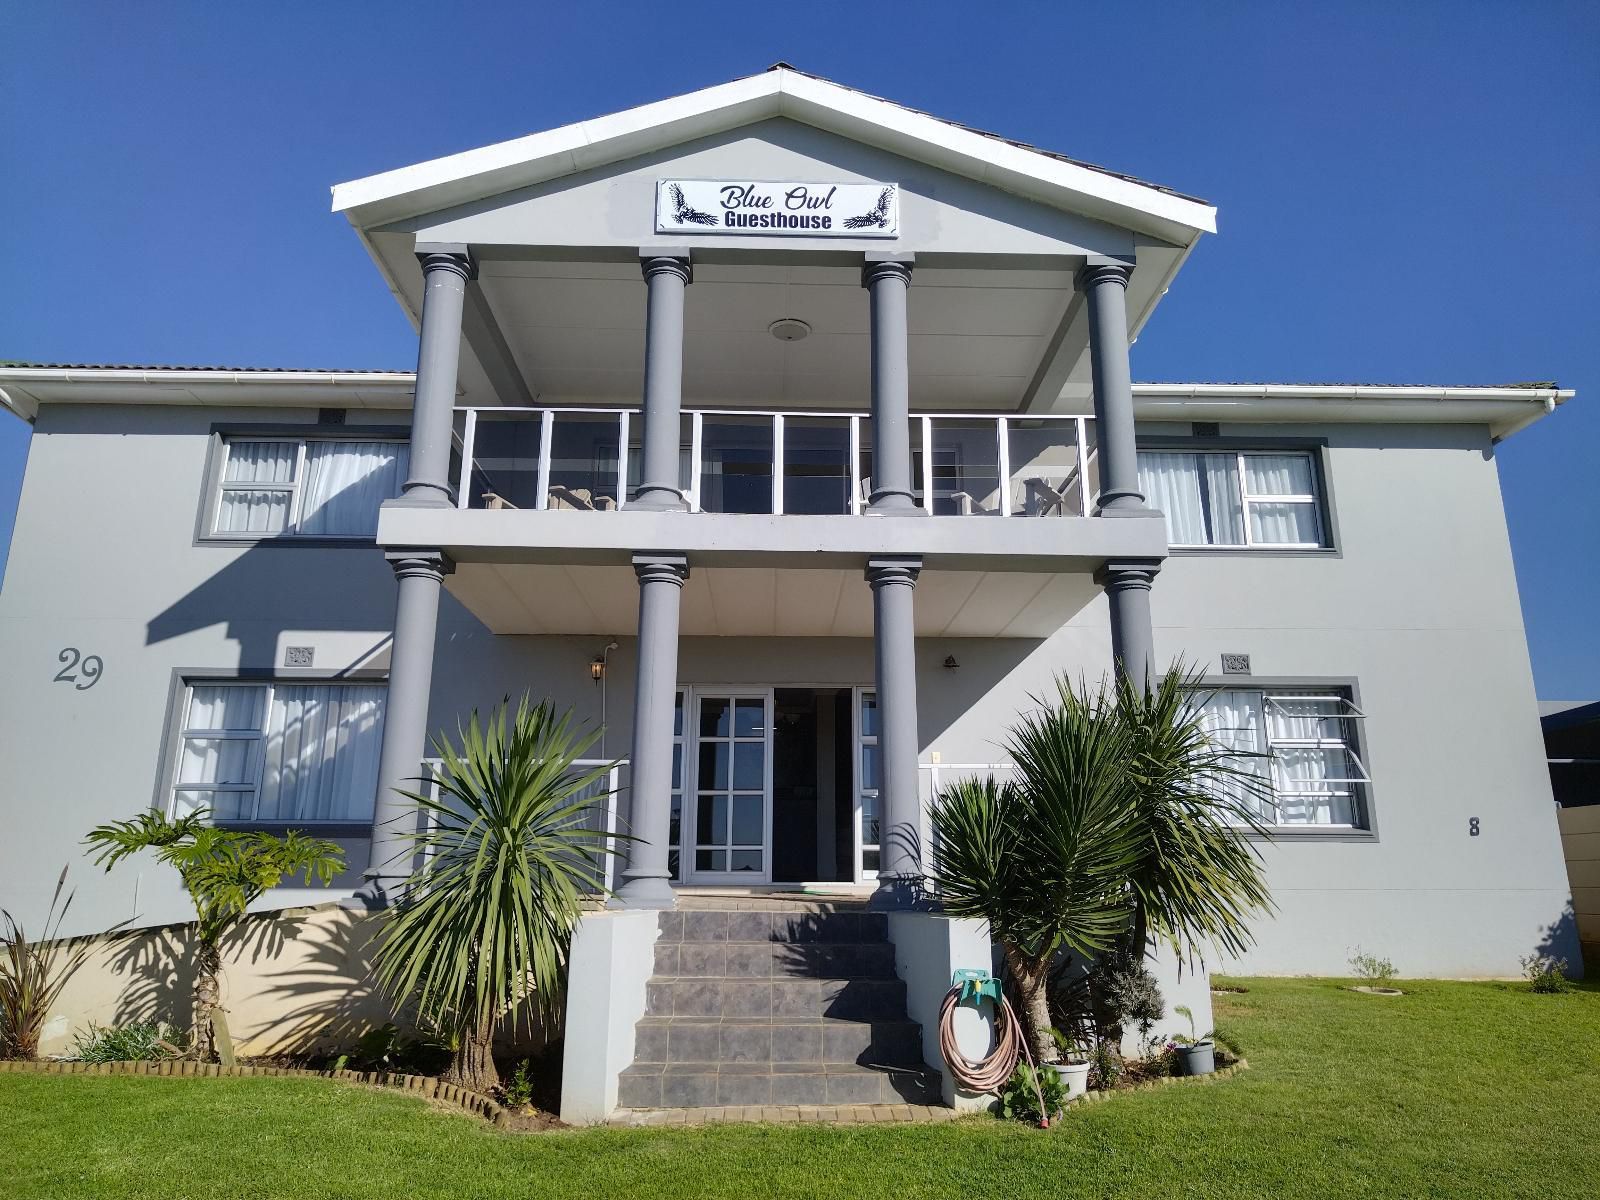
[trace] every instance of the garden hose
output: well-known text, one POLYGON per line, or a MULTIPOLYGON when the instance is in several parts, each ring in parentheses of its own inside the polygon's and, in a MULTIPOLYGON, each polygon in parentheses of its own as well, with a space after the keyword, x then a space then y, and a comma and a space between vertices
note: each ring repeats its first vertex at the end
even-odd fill
POLYGON ((1033 1081, 1041 1115, 1040 1128, 1048 1128, 1049 1122, 1035 1065, 1013 1008, 998 987, 973 986, 973 973, 959 972, 941 1006, 939 1028, 939 1046, 942 1058, 958 1084, 965 1090, 975 1093, 998 1092, 1012 1076, 1020 1058, 1025 1057, 1033 1071, 1033 1081), (954 1028, 955 1012, 961 1001, 970 992, 976 1000, 988 993, 995 1004, 995 1048, 982 1058, 975 1061, 967 1058, 960 1052, 954 1028))

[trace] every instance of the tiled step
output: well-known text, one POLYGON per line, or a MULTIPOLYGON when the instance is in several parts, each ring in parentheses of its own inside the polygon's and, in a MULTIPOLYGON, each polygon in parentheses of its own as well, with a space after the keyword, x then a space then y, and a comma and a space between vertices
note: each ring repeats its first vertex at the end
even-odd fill
POLYGON ((924 1065, 919 1024, 905 1019, 849 1021, 816 1016, 736 1019, 707 1019, 679 1017, 645 1017, 636 1026, 634 1064, 707 1062, 771 1064, 850 1064, 921 1069, 924 1065))
POLYGON ((821 1017, 855 1021, 902 1020, 907 1016, 905 982, 896 978, 786 978, 769 980, 741 977, 657 976, 647 982, 647 1017, 815 1019, 821 1017))
POLYGON ((881 943, 887 939, 886 915, 835 906, 815 906, 780 911, 698 910, 665 911, 660 914, 660 942, 678 942, 881 943))
POLYGON ((637 1063, 623 1071, 619 1083, 619 1106, 632 1109, 689 1108, 763 1104, 782 1105, 825 1104, 937 1104, 940 1100, 940 1077, 936 1072, 914 1069, 877 1069, 850 1064, 791 1064, 776 1066, 711 1062, 707 1063, 637 1063))
POLYGON ((794 943, 760 940, 677 942, 661 940, 654 946, 654 974, 658 977, 737 977, 757 979, 852 978, 895 979, 894 946, 886 942, 812 942, 794 943))

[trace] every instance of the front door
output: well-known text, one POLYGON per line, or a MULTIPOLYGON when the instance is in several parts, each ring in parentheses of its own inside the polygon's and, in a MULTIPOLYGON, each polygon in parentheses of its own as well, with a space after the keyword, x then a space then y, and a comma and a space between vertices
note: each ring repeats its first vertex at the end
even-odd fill
POLYGON ((770 689, 694 689, 693 718, 686 733, 694 740, 692 850, 687 867, 689 881, 711 883, 764 883, 770 881, 770 831, 771 827, 773 694, 770 689))

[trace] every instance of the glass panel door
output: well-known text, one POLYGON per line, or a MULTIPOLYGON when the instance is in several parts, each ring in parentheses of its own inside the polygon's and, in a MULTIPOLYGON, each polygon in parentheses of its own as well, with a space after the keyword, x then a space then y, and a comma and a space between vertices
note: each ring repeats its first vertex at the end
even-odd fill
POLYGON ((878 710, 875 689, 857 687, 856 692, 856 811, 856 871, 858 883, 876 879, 880 862, 881 819, 878 710))
POLYGON ((696 722, 694 846, 691 875, 697 879, 716 878, 726 882, 766 882, 770 877, 771 736, 773 700, 771 690, 704 692, 694 692, 696 722))

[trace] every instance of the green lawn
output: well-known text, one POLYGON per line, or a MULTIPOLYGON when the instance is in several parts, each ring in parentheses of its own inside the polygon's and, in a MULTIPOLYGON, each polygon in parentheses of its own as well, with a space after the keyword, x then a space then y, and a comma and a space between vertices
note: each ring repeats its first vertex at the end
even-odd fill
POLYGON ((986 1119, 932 1126, 755 1126, 505 1135, 467 1117, 432 1111, 419 1099, 317 1080, 0 1075, 0 1195, 126 1197, 559 1197, 563 1200, 618 1197, 954 1197, 1004 1200, 1016 1196, 1403 1197, 1600 1195, 1600 988, 1542 997, 1517 984, 1409 983, 1404 998, 1370 997, 1341 990, 1337 981, 1251 979, 1248 994, 1217 997, 1218 1017, 1239 1033, 1253 1069, 1226 1081, 1133 1093, 1071 1114, 1048 1133, 986 1119))

